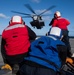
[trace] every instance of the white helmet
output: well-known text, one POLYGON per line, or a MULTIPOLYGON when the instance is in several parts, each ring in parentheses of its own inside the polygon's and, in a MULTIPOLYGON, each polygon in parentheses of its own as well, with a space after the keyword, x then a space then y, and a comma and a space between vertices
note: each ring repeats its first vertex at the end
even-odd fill
POLYGON ((14 23, 18 23, 22 24, 23 22, 22 17, 20 16, 15 15, 17 16, 13 16, 10 21, 10 24, 14 23))
POLYGON ((49 35, 53 35, 57 36, 61 38, 62 34, 62 30, 60 28, 56 27, 52 27, 49 33, 49 35))
POLYGON ((56 15, 58 17, 62 16, 60 15, 62 14, 58 11, 57 11, 53 14, 56 15))

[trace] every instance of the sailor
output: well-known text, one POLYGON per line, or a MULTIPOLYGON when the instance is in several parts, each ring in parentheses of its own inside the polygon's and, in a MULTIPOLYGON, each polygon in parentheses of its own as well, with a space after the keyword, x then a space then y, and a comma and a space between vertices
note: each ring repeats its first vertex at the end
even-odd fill
POLYGON ((62 30, 60 28, 56 27, 52 27, 48 35, 49 36, 43 36, 37 39, 31 43, 30 51, 29 52, 29 56, 25 57, 23 63, 24 61, 24 63, 20 69, 19 74, 22 75, 56 75, 57 71, 60 71, 61 66, 64 64, 65 64, 66 59, 67 55, 67 48, 65 44, 63 44, 65 43, 61 41, 63 37, 62 32, 62 30))

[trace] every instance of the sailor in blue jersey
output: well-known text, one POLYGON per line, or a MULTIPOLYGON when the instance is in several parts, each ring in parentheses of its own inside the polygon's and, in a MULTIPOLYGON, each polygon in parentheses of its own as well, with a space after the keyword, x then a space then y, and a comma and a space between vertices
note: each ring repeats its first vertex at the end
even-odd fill
POLYGON ((29 52, 29 56, 25 57, 24 59, 24 63, 20 69, 19 74, 22 75, 56 75, 57 71, 60 71, 61 66, 65 63, 67 52, 66 54, 67 50, 67 49, 64 43, 61 41, 62 37, 62 32, 60 28, 56 27, 52 27, 50 31, 48 36, 43 36, 37 39, 31 43, 31 47, 29 52))

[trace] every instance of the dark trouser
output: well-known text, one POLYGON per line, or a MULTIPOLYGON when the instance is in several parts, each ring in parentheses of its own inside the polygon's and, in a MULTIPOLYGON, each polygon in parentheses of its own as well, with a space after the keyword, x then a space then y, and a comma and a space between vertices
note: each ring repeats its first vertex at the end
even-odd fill
POLYGON ((56 75, 56 72, 54 70, 46 68, 39 68, 41 67, 37 68, 39 67, 34 67, 24 64, 21 68, 19 72, 20 75, 56 75))
POLYGON ((62 30, 63 32, 64 37, 63 37, 62 41, 66 44, 67 48, 67 56, 70 57, 71 57, 72 53, 71 52, 71 48, 69 40, 68 32, 70 31, 67 30, 62 30))
POLYGON ((23 62, 25 56, 26 58, 27 54, 28 53, 25 53, 17 55, 12 56, 6 55, 5 51, 3 50, 1 50, 1 52, 4 63, 9 64, 12 68, 12 75, 16 75, 16 74, 18 71, 20 66, 22 65, 21 62, 23 62))

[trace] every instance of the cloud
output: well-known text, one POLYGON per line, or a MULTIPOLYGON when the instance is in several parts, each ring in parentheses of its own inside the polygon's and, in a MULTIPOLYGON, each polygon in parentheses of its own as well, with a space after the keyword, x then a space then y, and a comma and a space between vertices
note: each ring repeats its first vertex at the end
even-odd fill
POLYGON ((40 3, 41 0, 31 0, 31 1, 36 3, 40 3))
POLYGON ((9 17, 5 15, 2 13, 0 13, 0 18, 8 19, 9 17))
POLYGON ((51 19, 51 17, 49 16, 44 16, 46 17, 42 17, 44 21, 50 21, 51 19))

